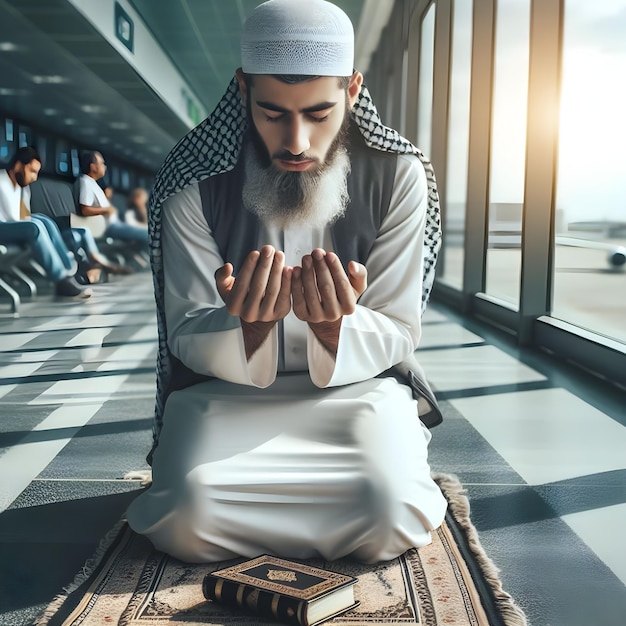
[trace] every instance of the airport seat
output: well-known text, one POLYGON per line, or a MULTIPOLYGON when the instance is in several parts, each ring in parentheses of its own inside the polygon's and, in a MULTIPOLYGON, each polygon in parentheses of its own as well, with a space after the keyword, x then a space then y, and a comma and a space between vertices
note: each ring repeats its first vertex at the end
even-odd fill
MULTIPOLYGON (((21 303, 21 295, 17 288, 16 281, 23 283, 27 286, 31 296, 36 295, 36 287, 32 281, 22 273, 18 267, 18 263, 30 257, 31 253, 30 247, 11 244, 0 244, 0 293, 9 297, 10 311, 8 314, 11 317, 19 317, 19 310, 21 303)), ((6 313, 1 312, 0 316, 6 316, 6 313)))
POLYGON ((78 179, 73 184, 67 181, 46 178, 41 178, 31 185, 31 211, 46 214, 54 219, 61 230, 71 228, 86 228, 91 231, 100 251, 120 265, 139 265, 145 267, 135 259, 137 251, 131 244, 113 239, 105 236, 106 222, 104 216, 96 216, 84 217, 77 214, 78 195, 77 191, 78 179))
POLYGON ((30 185, 31 198, 30 200, 31 212, 36 213, 43 213, 55 219, 65 217, 75 212, 75 205, 72 191, 71 184, 65 181, 49 178, 41 178, 30 185))

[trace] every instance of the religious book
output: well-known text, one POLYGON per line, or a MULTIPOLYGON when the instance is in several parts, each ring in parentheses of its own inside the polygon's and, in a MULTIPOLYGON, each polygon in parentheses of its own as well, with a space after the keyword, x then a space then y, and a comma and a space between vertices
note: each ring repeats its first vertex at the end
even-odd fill
POLYGON ((263 555, 254 559, 207 574, 203 581, 203 592, 206 599, 222 603, 285 623, 301 626, 313 626, 357 606, 359 602, 355 601, 354 584, 358 581, 354 577, 267 555, 263 555))

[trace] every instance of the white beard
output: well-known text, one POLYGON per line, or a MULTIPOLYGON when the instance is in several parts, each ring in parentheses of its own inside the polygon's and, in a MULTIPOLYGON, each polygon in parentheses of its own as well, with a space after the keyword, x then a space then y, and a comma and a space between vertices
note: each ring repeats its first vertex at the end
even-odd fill
POLYGON ((244 150, 245 174, 242 195, 243 203, 246 209, 255 214, 266 224, 275 226, 283 230, 296 225, 306 225, 313 228, 320 228, 332 223, 344 214, 349 198, 347 187, 347 179, 351 166, 349 155, 345 146, 339 146, 331 161, 315 171, 287 172, 280 170, 272 164, 264 168, 253 146, 248 144, 244 150))

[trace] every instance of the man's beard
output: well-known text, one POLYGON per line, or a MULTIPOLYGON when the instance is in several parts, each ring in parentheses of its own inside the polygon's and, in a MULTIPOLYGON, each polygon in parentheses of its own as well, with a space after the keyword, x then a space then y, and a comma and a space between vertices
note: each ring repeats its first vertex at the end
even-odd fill
POLYGON ((23 188, 27 186, 25 182, 25 177, 23 172, 15 171, 14 172, 14 176, 17 183, 21 188, 23 188))
MULTIPOLYGON (((283 171, 274 164, 263 141, 249 116, 249 137, 244 149, 244 162, 245 172, 242 196, 245 208, 256 215, 264 222, 282 229, 301 224, 316 228, 331 224, 344 214, 349 198, 347 187, 347 178, 350 171, 350 163, 347 138, 350 118, 346 110, 343 124, 328 151, 324 162, 302 172, 283 171)), ((284 158, 293 161, 306 159, 305 155, 284 154, 284 158)))

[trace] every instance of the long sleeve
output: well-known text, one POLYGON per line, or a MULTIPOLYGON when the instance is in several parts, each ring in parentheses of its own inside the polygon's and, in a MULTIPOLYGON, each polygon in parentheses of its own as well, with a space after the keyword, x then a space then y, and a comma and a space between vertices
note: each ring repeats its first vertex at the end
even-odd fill
POLYGON ((277 369, 278 340, 276 327, 258 351, 247 362, 239 318, 229 314, 216 288, 214 274, 224 263, 202 211, 198 185, 191 185, 163 203, 162 244, 164 258, 165 312, 168 331, 168 345, 174 355, 195 372, 238 384, 266 387, 274 381, 277 369))
POLYGON ((0 169, 0 222, 15 222, 20 220, 20 193, 21 189, 16 185, 14 186, 6 169, 0 169))
POLYGON ((384 220, 367 262, 368 288, 361 297, 353 314, 342 319, 337 355, 334 359, 323 347, 309 329, 307 348, 310 376, 318 387, 338 386, 372 378, 402 360, 417 348, 421 333, 421 307, 424 233, 428 192, 425 172, 419 158, 412 156, 399 156, 389 211, 384 220))

